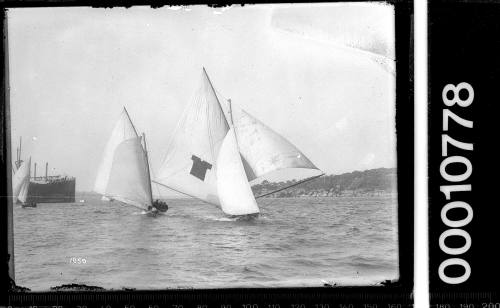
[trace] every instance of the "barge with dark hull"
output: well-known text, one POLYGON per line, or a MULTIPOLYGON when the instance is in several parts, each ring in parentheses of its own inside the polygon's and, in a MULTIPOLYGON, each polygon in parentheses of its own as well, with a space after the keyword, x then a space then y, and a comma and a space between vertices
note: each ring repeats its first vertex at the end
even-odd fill
POLYGON ((75 202, 75 187, 76 181, 74 177, 58 176, 49 176, 47 177, 32 177, 29 184, 27 201, 35 203, 71 203, 75 202))
MULTIPOLYGON (((37 164, 34 162, 34 175, 30 179, 26 201, 27 204, 50 203, 71 203, 75 202, 75 193, 76 179, 72 177, 60 175, 48 176, 48 163, 46 163, 45 176, 37 176, 37 164)), ((21 139, 20 141, 20 145, 17 151, 17 159, 15 162, 16 171, 19 168, 23 161, 21 158, 21 139)))

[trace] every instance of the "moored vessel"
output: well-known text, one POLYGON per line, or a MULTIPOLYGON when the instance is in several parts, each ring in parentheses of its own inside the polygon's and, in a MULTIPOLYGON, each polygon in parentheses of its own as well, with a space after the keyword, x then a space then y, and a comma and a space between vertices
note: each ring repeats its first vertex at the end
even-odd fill
MULTIPOLYGON (((34 162, 34 172, 33 176, 29 175, 29 182, 26 188, 26 204, 51 203, 75 203, 75 193, 76 179, 73 177, 62 175, 49 175, 48 172, 49 168, 48 161, 45 166, 45 176, 37 176, 37 164, 34 162)), ((16 173, 25 162, 22 160, 21 151, 22 140, 20 137, 20 143, 17 149, 17 159, 15 162, 16 173)), ((29 171, 31 168, 31 158, 29 162, 29 171)))

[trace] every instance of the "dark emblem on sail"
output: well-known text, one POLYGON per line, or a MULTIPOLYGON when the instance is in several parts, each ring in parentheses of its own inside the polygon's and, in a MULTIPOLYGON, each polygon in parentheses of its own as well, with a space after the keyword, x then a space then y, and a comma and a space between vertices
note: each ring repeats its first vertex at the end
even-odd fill
POLYGON ((191 169, 190 174, 198 178, 203 181, 204 181, 206 174, 207 170, 211 169, 212 165, 209 163, 200 159, 200 158, 194 155, 192 155, 191 159, 193 160, 193 164, 191 169))

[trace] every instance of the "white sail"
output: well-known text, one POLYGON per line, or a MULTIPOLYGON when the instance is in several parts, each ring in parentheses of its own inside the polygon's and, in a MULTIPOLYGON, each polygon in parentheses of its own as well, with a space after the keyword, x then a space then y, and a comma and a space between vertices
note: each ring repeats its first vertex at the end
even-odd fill
POLYGON ((26 203, 28 195, 28 190, 30 182, 28 179, 27 181, 25 181, 21 187, 19 195, 17 199, 21 202, 24 203, 26 203))
POLYGON ((220 147, 229 129, 227 122, 216 95, 205 71, 203 70, 201 86, 195 94, 194 99, 185 111, 179 122, 169 147, 165 158, 156 177, 155 182, 177 191, 213 204, 220 205, 217 190, 217 159, 220 147))
POLYGON ((110 198, 135 206, 142 209, 146 209, 152 205, 151 189, 148 171, 148 164, 145 151, 142 146, 141 137, 135 137, 121 142, 117 147, 114 154, 108 184, 105 191, 105 195, 110 198))
POLYGON ((28 183, 29 185, 30 177, 30 172, 31 158, 29 158, 27 162, 23 162, 14 174, 12 179, 13 189, 13 194, 14 198, 18 198, 20 194, 22 187, 28 183))
POLYGON ((102 160, 98 169, 98 173, 96 179, 94 187, 94 191, 105 196, 106 190, 109 180, 110 173, 116 149, 119 145, 121 143, 125 140, 133 138, 137 138, 137 133, 130 119, 126 110, 124 109, 121 115, 112 132, 108 142, 105 149, 102 160))
POLYGON ((286 139, 258 120, 244 110, 231 103, 231 114, 240 151, 248 180, 250 181, 265 175, 271 172, 287 168, 303 168, 319 170, 305 155, 286 139))
POLYGON ((243 215, 260 213, 256 202, 246 176, 240 154, 238 149, 238 145, 234 131, 234 129, 230 129, 224 140, 220 150, 217 162, 217 185, 220 203, 222 209, 226 214, 233 215, 243 215))
POLYGON ((120 118, 114 128, 105 149, 103 157, 98 172, 94 188, 94 191, 103 195, 109 200, 115 199, 124 203, 143 209, 147 209, 152 203, 152 198, 147 157, 141 141, 142 138, 138 136, 136 131, 125 109, 124 109, 120 118))
POLYGON ((155 182, 185 194, 219 206, 228 215, 244 215, 260 212, 248 182, 270 172, 286 168, 301 168, 318 169, 313 163, 291 143, 242 109, 232 107, 230 102, 220 102, 205 70, 203 70, 202 83, 192 102, 185 111, 179 122, 155 182), (228 122, 232 123, 230 129, 228 122))

